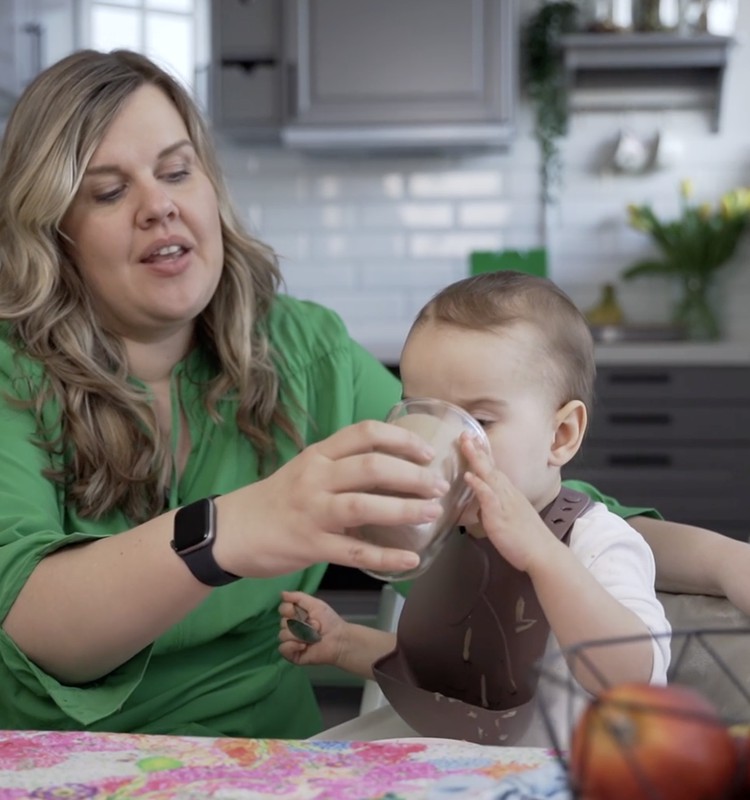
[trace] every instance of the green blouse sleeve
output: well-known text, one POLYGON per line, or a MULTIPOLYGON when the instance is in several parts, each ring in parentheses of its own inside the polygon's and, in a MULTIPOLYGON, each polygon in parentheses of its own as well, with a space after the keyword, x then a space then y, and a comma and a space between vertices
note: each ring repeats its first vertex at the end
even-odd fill
MULTIPOLYGON (((0 621, 4 620, 25 583, 41 559, 61 547, 100 537, 87 533, 65 533, 63 498, 54 483, 42 474, 51 465, 50 455, 34 441, 37 436, 34 414, 11 401, 22 396, 23 388, 32 385, 25 379, 19 381, 18 363, 5 343, 0 343, 0 506, 0 621)), ((4 630, 0 629, 0 686, 13 687, 14 699, 12 705, 3 700, 4 692, 0 692, 0 718, 5 726, 23 727, 30 710, 37 719, 47 719, 51 727, 60 728, 65 719, 86 723, 107 715, 123 703, 145 667, 148 657, 147 651, 137 655, 118 670, 103 684, 79 689, 61 684, 26 657, 4 630), (47 697, 53 700, 55 708, 50 707, 47 697)), ((47 423, 55 430, 54 408, 47 423)))
POLYGON ((580 491, 587 495, 595 501, 605 504, 610 511, 624 519, 635 516, 645 516, 657 519, 663 519, 662 515, 656 509, 648 507, 636 507, 623 505, 619 501, 612 497, 604 494, 587 482, 575 480, 565 480, 563 484, 572 489, 580 491))

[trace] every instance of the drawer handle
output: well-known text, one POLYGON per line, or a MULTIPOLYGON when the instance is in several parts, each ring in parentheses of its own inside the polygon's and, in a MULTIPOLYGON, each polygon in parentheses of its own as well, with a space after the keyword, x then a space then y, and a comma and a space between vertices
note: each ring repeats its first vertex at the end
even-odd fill
POLYGON ((610 384, 665 384, 670 382, 671 374, 664 372, 627 372, 625 373, 613 373, 607 376, 610 384))
POLYGON ((613 413, 608 415, 608 419, 612 424, 649 425, 667 425, 671 424, 672 420, 670 415, 666 413, 613 413))
POLYGON ((609 456, 607 460, 609 466, 620 467, 669 467, 673 464, 671 457, 665 454, 614 454, 609 456))

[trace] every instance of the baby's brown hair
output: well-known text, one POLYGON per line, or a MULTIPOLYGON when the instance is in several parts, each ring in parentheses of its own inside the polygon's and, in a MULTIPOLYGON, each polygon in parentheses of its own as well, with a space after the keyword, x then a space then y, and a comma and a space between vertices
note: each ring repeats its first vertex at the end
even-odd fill
POLYGON ((593 401, 595 373, 594 344, 586 319, 565 292, 550 280, 515 271, 503 271, 480 274, 452 283, 435 295, 420 311, 412 326, 411 331, 428 322, 451 325, 469 330, 502 329, 523 322, 533 325, 541 335, 543 358, 532 367, 539 371, 558 395, 556 399, 560 406, 572 400, 581 400, 590 414, 593 401))

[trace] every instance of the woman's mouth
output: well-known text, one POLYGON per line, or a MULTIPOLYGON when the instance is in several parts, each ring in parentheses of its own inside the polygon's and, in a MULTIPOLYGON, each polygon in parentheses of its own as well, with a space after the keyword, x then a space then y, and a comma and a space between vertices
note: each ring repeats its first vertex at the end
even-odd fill
POLYGON ((188 251, 181 245, 174 244, 159 248, 151 253, 142 260, 146 263, 157 263, 174 260, 178 258, 188 251))

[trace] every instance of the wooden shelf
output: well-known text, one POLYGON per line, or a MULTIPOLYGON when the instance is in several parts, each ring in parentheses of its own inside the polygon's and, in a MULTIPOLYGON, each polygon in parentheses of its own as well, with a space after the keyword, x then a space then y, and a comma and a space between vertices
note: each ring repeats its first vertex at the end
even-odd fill
POLYGON ((723 79, 733 39, 707 34, 685 36, 669 33, 579 33, 562 36, 561 40, 572 108, 580 110, 611 110, 618 107, 654 109, 683 108, 700 108, 710 111, 712 130, 718 130, 723 79))

